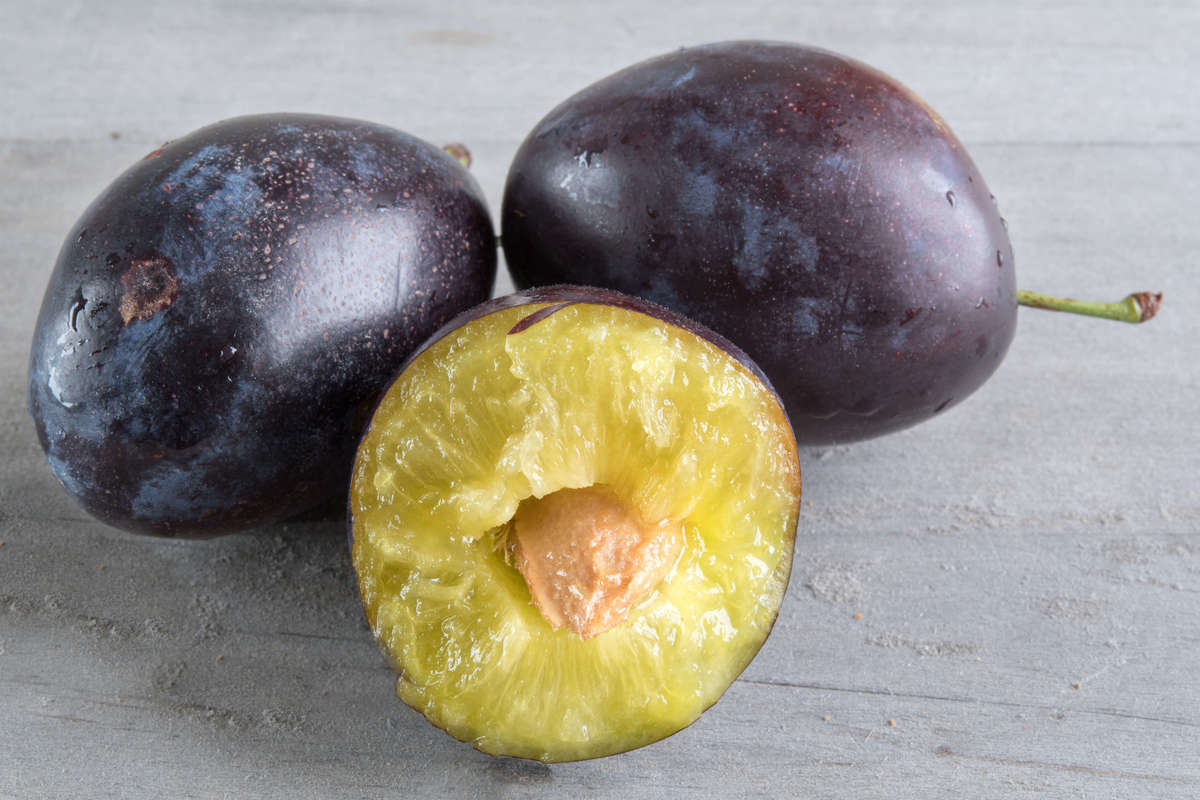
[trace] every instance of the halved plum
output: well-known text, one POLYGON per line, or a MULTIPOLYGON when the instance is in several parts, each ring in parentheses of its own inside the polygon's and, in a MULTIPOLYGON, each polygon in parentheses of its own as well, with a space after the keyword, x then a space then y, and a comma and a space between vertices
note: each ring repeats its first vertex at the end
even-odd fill
POLYGON ((760 371, 739 349, 713 333, 661 307, 614 292, 583 287, 549 287, 490 301, 452 320, 411 359, 380 402, 359 449, 350 494, 352 553, 368 621, 399 676, 397 693, 438 727, 488 753, 556 762, 615 754, 656 741, 690 724, 724 692, 766 640, 788 583, 800 497, 800 474, 794 437, 778 397, 760 371))

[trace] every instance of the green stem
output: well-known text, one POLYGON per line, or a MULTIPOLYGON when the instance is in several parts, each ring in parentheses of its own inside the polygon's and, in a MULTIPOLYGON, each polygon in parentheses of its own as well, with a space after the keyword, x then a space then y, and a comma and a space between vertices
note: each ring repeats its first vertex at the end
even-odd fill
POLYGON ((1018 292, 1018 304, 1048 310, 1066 312, 1132 323, 1139 323, 1149 320, 1157 313, 1162 301, 1162 293, 1142 292, 1131 294, 1119 301, 1110 302, 1083 301, 1070 298, 1060 298, 1022 290, 1018 292))

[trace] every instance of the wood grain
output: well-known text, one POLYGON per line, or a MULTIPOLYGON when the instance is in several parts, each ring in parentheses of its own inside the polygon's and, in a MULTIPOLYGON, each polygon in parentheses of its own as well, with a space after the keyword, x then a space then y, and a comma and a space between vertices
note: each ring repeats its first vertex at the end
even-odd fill
POLYGON ((0 797, 666 797, 1176 797, 1200 795, 1200 635, 1195 622, 1200 596, 1200 371, 1199 275, 1200 119, 1200 6, 1193 2, 860 2, 593 4, 278 2, 0 4, 0 337, 0 797), (363 623, 340 523, 312 519, 205 543, 145 540, 105 528, 75 508, 47 470, 24 406, 25 359, 36 310, 61 238, 89 200, 123 168, 161 142, 216 119, 253 111, 300 110, 373 118, 435 141, 467 141, 475 156, 474 170, 496 210, 508 162, 526 131, 559 100, 617 68, 682 45, 743 36, 811 42, 859 57, 899 77, 939 109, 967 144, 1008 217, 1023 287, 1113 300, 1142 288, 1166 291, 1163 313, 1142 329, 1023 310, 1018 337, 1001 371, 969 402, 922 427, 861 445, 804 451, 806 499, 791 587, 774 635, 743 677, 696 725, 659 744, 611 759, 553 767, 485 756, 451 740, 393 698, 393 679, 363 623))

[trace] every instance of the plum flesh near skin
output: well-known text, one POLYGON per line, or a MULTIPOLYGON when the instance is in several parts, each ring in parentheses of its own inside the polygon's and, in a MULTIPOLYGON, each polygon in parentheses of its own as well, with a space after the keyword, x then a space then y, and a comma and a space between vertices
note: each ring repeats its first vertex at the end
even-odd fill
POLYGON ((495 274, 496 242, 481 190, 461 166, 442 150, 394 129, 360 121, 311 115, 279 114, 237 118, 212 125, 162 146, 122 174, 92 203, 69 233, 49 282, 33 339, 29 378, 29 407, 53 472, 83 508, 111 525, 137 532, 170 536, 210 536, 292 516, 345 491, 357 441, 372 403, 410 353, 447 319, 489 297, 495 274))
POLYGON ((766 372, 783 398, 800 444, 822 444, 870 438, 921 422, 967 397, 997 369, 1015 332, 1017 305, 1012 249, 997 207, 975 165, 942 119, 910 91, 877 70, 835 54, 790 44, 746 41, 685 49, 626 68, 567 99, 538 124, 522 145, 508 175, 502 210, 502 243, 516 286, 563 283, 603 286, 653 300, 707 325, 742 347, 766 372))
POLYGON ((795 441, 778 398, 753 362, 726 340, 659 306, 609 291, 582 287, 547 287, 490 301, 447 324, 404 368, 375 411, 358 453, 350 492, 351 550, 368 621, 397 674, 399 696, 448 733, 489 753, 557 762, 603 756, 651 743, 691 723, 724 692, 765 641, 776 616, 790 573, 801 486, 795 441))

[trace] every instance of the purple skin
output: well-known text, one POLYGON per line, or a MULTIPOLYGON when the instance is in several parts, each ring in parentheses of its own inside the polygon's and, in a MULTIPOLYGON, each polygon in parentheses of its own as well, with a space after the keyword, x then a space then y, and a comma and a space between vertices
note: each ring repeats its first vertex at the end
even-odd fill
POLYGON ((495 239, 481 190, 461 166, 442 150, 394 129, 359 121, 310 115, 280 114, 237 118, 206 127, 153 152, 124 173, 94 201, 68 235, 47 288, 34 336, 29 373, 29 406, 53 472, 84 509, 117 528, 164 536, 210 536, 293 516, 345 491, 359 435, 377 395, 415 348, 450 317, 490 296, 496 269, 495 239))
POLYGON ((599 285, 650 299, 711 327, 743 348, 768 374, 784 400, 799 443, 812 445, 866 439, 916 424, 964 399, 997 369, 1015 333, 1017 303, 1012 248, 993 199, 966 151, 939 117, 903 86, 872 68, 829 52, 783 43, 731 42, 681 50, 628 68, 587 88, 553 110, 524 141, 510 170, 502 208, 503 247, 517 286, 563 283, 599 285))

